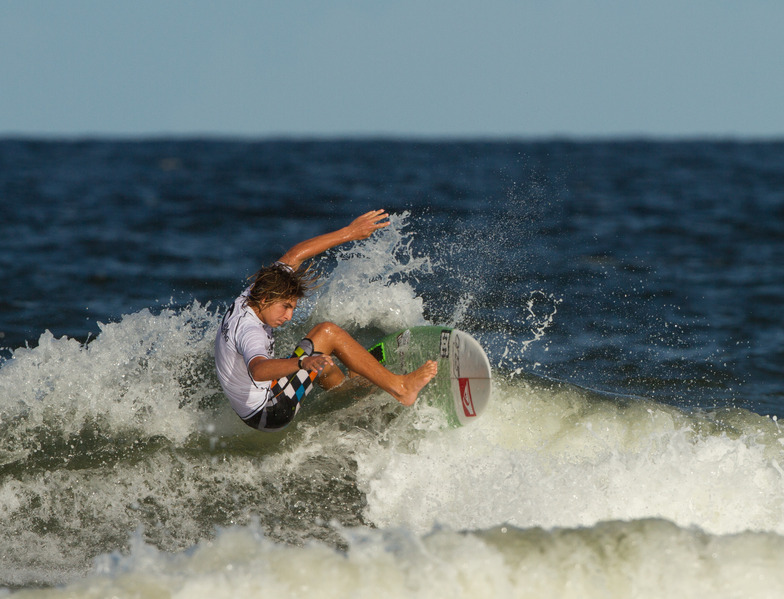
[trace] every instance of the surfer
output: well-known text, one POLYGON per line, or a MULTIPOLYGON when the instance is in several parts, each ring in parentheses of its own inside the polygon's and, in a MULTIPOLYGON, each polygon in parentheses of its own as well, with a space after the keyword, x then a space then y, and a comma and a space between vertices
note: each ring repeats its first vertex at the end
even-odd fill
POLYGON ((373 210, 357 218, 346 227, 300 242, 287 251, 276 263, 258 270, 253 282, 234 302, 224 316, 215 340, 215 361, 219 381, 234 410, 246 424, 261 431, 277 431, 288 425, 299 410, 301 400, 312 388, 314 381, 327 390, 344 382, 345 375, 335 363, 333 356, 339 359, 352 374, 364 377, 391 395, 403 405, 410 406, 416 401, 419 391, 437 374, 437 363, 431 360, 407 375, 396 375, 383 366, 342 328, 331 322, 324 322, 313 327, 288 358, 275 359, 273 330, 289 321, 298 302, 314 287, 317 277, 309 268, 303 267, 304 262, 338 245, 367 238, 375 231, 389 225, 388 214, 383 210, 373 210))

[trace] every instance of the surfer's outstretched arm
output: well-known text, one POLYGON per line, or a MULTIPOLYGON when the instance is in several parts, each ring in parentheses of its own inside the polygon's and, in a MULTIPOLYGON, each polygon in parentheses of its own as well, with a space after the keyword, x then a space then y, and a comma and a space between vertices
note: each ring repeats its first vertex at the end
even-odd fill
POLYGON ((328 233, 300 242, 287 251, 278 261, 297 269, 305 261, 324 252, 329 249, 347 242, 360 240, 368 238, 373 232, 390 224, 388 219, 389 215, 383 210, 373 210, 357 218, 348 225, 336 231, 328 233))

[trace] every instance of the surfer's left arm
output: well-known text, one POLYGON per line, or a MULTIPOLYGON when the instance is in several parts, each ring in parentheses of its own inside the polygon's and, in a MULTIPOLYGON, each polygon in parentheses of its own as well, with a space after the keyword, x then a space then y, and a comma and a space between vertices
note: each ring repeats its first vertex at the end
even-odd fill
POLYGON ((356 241, 368 238, 373 232, 390 224, 388 213, 383 210, 373 210, 357 218, 348 225, 336 231, 328 233, 300 242, 287 251, 278 261, 297 269, 305 261, 333 247, 352 241, 356 241))

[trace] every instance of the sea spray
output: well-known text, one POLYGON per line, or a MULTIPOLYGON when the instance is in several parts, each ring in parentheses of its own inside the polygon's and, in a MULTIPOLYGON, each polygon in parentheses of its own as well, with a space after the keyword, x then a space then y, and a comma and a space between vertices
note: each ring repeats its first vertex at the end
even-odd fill
POLYGON ((390 226, 376 232, 372 238, 335 250, 336 264, 314 297, 303 303, 303 314, 307 315, 307 325, 325 321, 334 321, 351 332, 360 332, 370 330, 389 332, 409 326, 425 324, 423 313, 423 299, 418 295, 415 285, 418 279, 433 272, 432 260, 427 256, 418 255, 413 249, 415 237, 410 229, 409 214, 405 212, 399 215, 390 215, 390 226))

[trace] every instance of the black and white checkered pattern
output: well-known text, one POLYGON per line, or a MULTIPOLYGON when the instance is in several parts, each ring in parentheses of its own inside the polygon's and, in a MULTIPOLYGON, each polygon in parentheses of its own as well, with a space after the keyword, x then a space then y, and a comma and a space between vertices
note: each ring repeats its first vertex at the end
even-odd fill
MULTIPOLYGON (((301 369, 293 374, 281 378, 272 385, 270 398, 265 404, 263 408, 249 418, 244 419, 245 424, 263 431, 274 431, 283 429, 291 422, 298 412, 300 407, 300 401, 311 391, 318 372, 301 369)), ((313 342, 305 337, 298 345, 290 357, 298 357, 309 356, 314 354, 313 342)))

